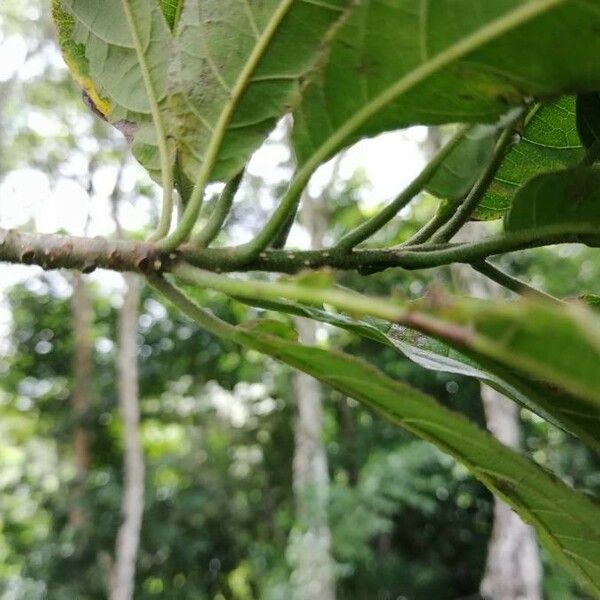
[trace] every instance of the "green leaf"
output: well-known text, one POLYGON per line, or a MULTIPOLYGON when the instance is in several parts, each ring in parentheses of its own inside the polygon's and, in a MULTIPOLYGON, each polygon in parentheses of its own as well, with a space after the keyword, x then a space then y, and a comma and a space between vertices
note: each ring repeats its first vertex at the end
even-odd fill
POLYGON ((182 12, 176 38, 171 83, 172 108, 177 126, 175 135, 180 144, 180 160, 186 175, 195 182, 202 165, 209 170, 213 180, 228 180, 238 173, 275 124, 300 98, 301 88, 327 50, 327 37, 332 27, 342 18, 350 0, 330 0, 324 1, 265 0, 258 2, 234 0, 187 0, 182 12))
POLYGON ((386 345, 399 351, 409 359, 427 369, 458 374, 479 379, 556 426, 579 438, 600 453, 600 415, 598 409, 581 402, 579 398, 563 388, 547 384, 518 372, 513 367, 476 352, 471 348, 461 346, 461 352, 450 344, 407 327, 390 324, 380 319, 354 320, 344 315, 287 301, 267 301, 254 298, 236 298, 242 302, 269 310, 291 314, 323 322, 386 345))
MULTIPOLYGON (((255 322, 235 327, 218 319, 195 304, 163 279, 153 277, 152 284, 202 327, 215 334, 278 359, 309 374, 339 391, 371 407, 414 434, 434 444, 461 462, 492 491, 510 505, 526 521, 535 527, 540 540, 566 568, 581 579, 595 596, 600 598, 600 508, 594 500, 576 492, 521 455, 505 446, 477 427, 464 417, 440 405, 432 398, 386 376, 380 371, 361 360, 337 351, 314 346, 305 346, 295 341, 269 335, 255 322)), ((498 306, 492 303, 463 301, 453 303, 447 300, 442 305, 430 306, 430 313, 437 309, 440 317, 452 316, 454 323, 451 327, 416 312, 406 315, 414 326, 420 321, 420 328, 436 331, 443 330, 450 339, 480 340, 480 328, 502 347, 513 342, 507 352, 514 352, 518 356, 529 350, 540 351, 538 319, 523 323, 522 328, 535 336, 516 336, 499 320, 516 315, 519 325, 523 316, 531 318, 531 313, 521 314, 530 304, 512 306, 498 306)), ((570 358, 554 358, 546 372, 556 368, 568 374, 582 369, 574 365, 585 342, 579 342, 570 358)), ((575 306, 576 318, 588 320, 591 315, 575 306)), ((475 345, 478 351, 490 350, 490 346, 480 342, 475 345)), ((588 339, 598 343, 598 330, 588 339)), ((547 310, 545 306, 531 304, 537 310, 547 310)), ((582 360, 588 367, 595 361, 582 360)), ((523 366, 530 363, 519 358, 523 366)), ((586 381, 595 376, 587 373, 586 381)), ((592 326, 600 326, 598 319, 592 326)))
POLYGON ((493 492, 505 501, 527 522, 534 526, 541 542, 550 550, 557 560, 583 581, 596 596, 600 598, 600 509, 594 502, 569 488, 535 464, 503 445, 458 414, 443 407, 430 397, 388 377, 366 363, 343 353, 316 347, 307 347, 295 342, 267 335, 253 327, 236 327, 235 339, 242 344, 274 357, 313 376, 344 394, 358 400, 419 437, 429 441, 461 462, 493 492))
POLYGON ((599 447, 600 429, 600 319, 582 305, 577 304, 561 306, 537 302, 526 299, 508 304, 468 299, 453 299, 434 305, 425 305, 422 314, 415 313, 406 320, 408 325, 451 346, 528 397, 530 403, 539 408, 536 412, 550 415, 567 429, 595 448, 599 447))
POLYGON ((547 171, 557 170, 577 164, 584 155, 576 128, 576 119, 575 98, 569 96, 547 106, 535 105, 526 118, 520 143, 513 146, 496 175, 495 179, 480 203, 475 217, 484 220, 502 218, 510 207, 515 193, 528 181, 535 176, 547 171))
POLYGON ((600 296, 593 294, 584 294, 578 298, 583 302, 589 307, 596 312, 600 312, 600 296))
POLYGON ((338 32, 324 73, 305 93, 302 104, 295 114, 294 141, 300 163, 312 168, 340 149, 364 136, 417 123, 493 122, 511 106, 519 105, 529 97, 544 97, 589 89, 600 89, 600 67, 590 62, 590 57, 600 53, 600 39, 596 33, 600 20, 600 13, 595 3, 558 0, 509 0, 487 2, 440 0, 434 4, 412 0, 362 2, 345 26, 338 32))
POLYGON ((167 80, 168 52, 171 36, 167 23, 156 0, 129 0, 128 4, 135 22, 135 32, 130 30, 122 0, 105 0, 101 3, 94 0, 63 0, 63 7, 75 18, 74 40, 85 47, 85 54, 89 64, 90 75, 100 96, 108 98, 113 105, 110 113, 106 115, 111 121, 129 118, 137 123, 150 120, 151 104, 145 78, 147 74, 156 103, 165 100, 167 93, 167 80), (138 40, 143 52, 144 64, 140 64, 136 50, 138 40))
POLYGON ((232 0, 126 0, 62 0, 62 6, 74 23, 66 37, 76 50, 84 49, 91 83, 97 96, 108 101, 101 111, 112 123, 127 119, 140 126, 132 148, 137 157, 155 178, 160 166, 155 118, 150 119, 154 103, 158 105, 165 132, 178 143, 178 162, 189 180, 197 181, 202 166, 207 179, 227 180, 239 172, 276 123, 300 98, 302 88, 326 53, 328 36, 337 22, 342 19, 351 0, 329 0, 325 2, 267 0, 259 2, 232 0), (124 6, 131 11, 135 31, 131 31, 124 6))
POLYGON ((112 107, 108 99, 100 97, 90 76, 89 63, 85 55, 85 45, 75 42, 74 33, 76 22, 73 16, 64 10, 61 4, 61 0, 52 0, 52 19, 57 31, 58 42, 65 61, 73 78, 87 95, 100 114, 105 115, 109 113, 112 107))
POLYGON ((423 367, 428 369, 460 374, 469 377, 474 377, 486 383, 504 395, 543 418, 557 427, 579 438, 588 446, 600 453, 600 426, 598 409, 590 406, 568 391, 532 378, 501 362, 467 348, 462 348, 462 353, 443 342, 408 328, 400 327, 393 327, 388 334, 398 349, 410 359, 423 367))
POLYGON ((472 128, 457 147, 440 166, 426 187, 427 191, 441 199, 456 200, 464 197, 471 188, 485 167, 491 159, 498 137, 499 129, 494 125, 479 125, 472 128))
POLYGON ((228 277, 181 265, 175 270, 175 275, 196 285, 220 291, 229 295, 266 299, 273 308, 292 300, 315 306, 329 304, 356 317, 372 316, 409 327, 444 342, 511 386, 516 387, 529 399, 529 405, 536 406, 536 396, 542 397, 538 413, 551 415, 553 420, 597 447, 600 436, 600 353, 600 318, 582 305, 550 302, 526 298, 509 303, 447 297, 438 294, 410 304, 391 299, 361 295, 341 288, 316 289, 288 283, 248 281, 228 277), (539 390, 539 395, 527 393, 529 389, 539 390))
POLYGON ((450 200, 458 200, 464 198, 483 173, 491 160, 501 131, 520 116, 521 108, 511 110, 505 114, 495 123, 491 125, 473 125, 457 146, 444 161, 436 171, 426 188, 429 192, 441 199, 450 200))
POLYGON ((295 341, 298 341, 298 334, 290 325, 284 321, 272 319, 261 319, 257 320, 253 320, 245 322, 245 327, 257 331, 284 339, 295 341))
POLYGON ((267 300, 259 298, 246 296, 231 296, 235 299, 248 305, 266 310, 298 316, 329 324, 356 334, 392 346, 384 332, 389 328, 389 323, 378 319, 362 320, 355 320, 343 314, 332 312, 286 300, 267 300))
POLYGON ((577 130, 581 141, 586 148, 590 148, 592 145, 600 140, 600 95, 596 93, 578 94, 576 102, 576 116, 577 130))
POLYGON ((184 0, 160 0, 161 9, 170 28, 172 31, 178 23, 180 17, 184 2, 184 0))
MULTIPOLYGON (((569 169, 540 175, 529 181, 516 195, 505 220, 505 231, 512 232, 556 226, 564 228, 565 232, 579 233, 582 229, 590 229, 590 233, 600 232, 600 170, 587 167, 577 167, 569 169)), ((592 245, 598 245, 600 236, 583 235, 580 240, 592 245)))

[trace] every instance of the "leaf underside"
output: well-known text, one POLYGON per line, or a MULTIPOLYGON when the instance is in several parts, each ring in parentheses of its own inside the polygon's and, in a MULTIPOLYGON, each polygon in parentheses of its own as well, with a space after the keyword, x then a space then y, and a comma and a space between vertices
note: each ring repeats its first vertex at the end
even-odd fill
POLYGON ((373 0, 361 4, 335 38, 330 59, 322 76, 309 87, 295 115, 294 144, 301 163, 322 152, 331 153, 363 136, 415 124, 438 124, 454 122, 492 122, 512 107, 531 97, 545 98, 588 89, 600 89, 600 68, 590 68, 589 56, 600 53, 600 40, 595 32, 600 22, 600 8, 591 2, 578 2, 505 0, 492 2, 441 0, 433 7, 417 0, 373 0), (550 55, 553 60, 539 60, 550 55))
MULTIPOLYGON (((563 224, 600 224, 600 174, 595 169, 570 168, 584 155, 575 124, 574 99, 557 96, 600 90, 600 64, 588 59, 600 55, 600 6, 596 1, 534 0, 439 0, 434 8, 421 0, 260 0, 60 0, 68 20, 59 23, 62 46, 83 85, 91 85, 109 121, 130 120, 138 125, 133 151, 153 175, 160 168, 154 127, 155 105, 177 150, 177 163, 191 181, 207 170, 206 180, 228 180, 237 175, 283 114, 294 111, 293 143, 300 167, 311 171, 336 152, 363 137, 415 124, 494 123, 511 108, 536 98, 547 103, 532 110, 526 120, 521 143, 512 149, 479 207, 476 218, 495 218, 506 213, 505 230, 515 232, 563 224)), ((563 309, 524 301, 507 306, 458 300, 437 305, 417 303, 402 329, 378 322, 363 322, 290 303, 272 303, 269 307, 319 319, 393 346, 424 366, 478 377, 598 449, 600 434, 600 320, 578 305, 563 309)), ((457 458, 537 529, 538 535, 559 560, 600 596, 600 512, 597 506, 431 398, 389 378, 363 362, 336 351, 301 346, 278 322, 236 328, 235 338, 243 344, 280 359, 360 401, 457 458)), ((472 185, 476 171, 490 159, 497 132, 483 125, 454 153, 430 183, 429 190, 442 198, 459 199, 472 185)), ((596 243, 589 235, 581 240, 596 243)))
MULTIPOLYGON (((559 356, 561 343, 571 344, 582 336, 577 331, 588 316, 579 315, 556 321, 554 311, 544 312, 527 305, 522 315, 503 315, 502 307, 495 307, 477 330, 484 341, 496 338, 484 330, 493 318, 504 319, 498 327, 517 332, 521 319, 539 323, 538 330, 519 332, 521 346, 517 347, 507 336, 500 348, 477 350, 470 323, 464 327, 468 336, 462 336, 460 341, 443 335, 444 327, 436 338, 404 326, 392 325, 379 319, 356 320, 339 313, 334 313, 288 301, 270 302, 247 298, 241 300, 254 306, 309 318, 335 326, 394 348, 414 362, 427 369, 455 373, 482 380, 519 404, 583 441, 591 448, 600 453, 600 401, 595 394, 584 394, 583 398, 572 392, 567 382, 558 383, 556 376, 545 384, 536 367, 544 364, 548 354, 535 340, 540 330, 547 331, 552 338, 562 331, 562 337, 558 337, 554 353, 559 356), (520 361, 523 357, 529 361, 533 357, 534 365, 527 365, 536 372, 519 370, 520 361), (472 339, 472 344, 465 344, 464 339, 472 339)), ((575 360, 585 373, 594 373, 597 356, 594 343, 588 345, 585 336, 576 356, 584 356, 583 364, 575 360)), ((456 318, 447 317, 442 323, 452 326, 457 326, 456 318)), ((551 369, 563 372, 566 367, 558 363, 553 363, 551 369)), ((592 380, 588 385, 593 388, 596 384, 592 380)))
POLYGON ((151 109, 143 71, 147 70, 156 100, 160 103, 166 99, 167 89, 168 48, 171 36, 167 23, 159 6, 154 0, 132 0, 128 2, 135 23, 136 31, 144 56, 144 65, 140 63, 123 5, 123 0, 105 0, 101 3, 94 0, 62 0, 63 6, 75 19, 74 39, 84 46, 91 76, 100 95, 110 99, 113 111, 107 116, 111 121, 129 119, 139 124, 151 121, 151 109))
POLYGON ((307 0, 265 0, 258 3, 238 0, 156 0, 128 0, 143 51, 145 66, 139 63, 121 0, 62 0, 62 6, 75 21, 72 40, 84 47, 91 77, 99 94, 110 99, 111 111, 107 116, 113 122, 125 119, 135 122, 139 128, 134 144, 134 155, 155 176, 160 164, 143 74, 145 69, 171 138, 177 142, 180 165, 189 179, 195 181, 207 155, 211 154, 211 179, 228 180, 238 173, 278 121, 300 98, 301 89, 326 53, 328 32, 344 15, 349 0, 314 2, 307 0))
POLYGON ((438 198, 446 200, 458 200, 464 198, 491 159, 498 137, 499 127, 492 125, 477 125, 472 128, 449 156, 445 159, 427 185, 426 190, 438 198))
POLYGON ((210 1, 188 0, 185 4, 177 32, 170 84, 171 106, 183 169, 190 178, 194 179, 215 137, 223 135, 219 156, 213 171, 212 179, 228 180, 242 169, 249 157, 271 131, 278 120, 299 100, 301 87, 309 76, 326 49, 325 41, 329 30, 343 16, 348 0, 332 0, 324 2, 266 0, 260 3, 235 0, 218 0, 210 1), (230 118, 223 123, 223 114, 233 102, 230 118), (244 72, 250 64, 252 70, 244 72))

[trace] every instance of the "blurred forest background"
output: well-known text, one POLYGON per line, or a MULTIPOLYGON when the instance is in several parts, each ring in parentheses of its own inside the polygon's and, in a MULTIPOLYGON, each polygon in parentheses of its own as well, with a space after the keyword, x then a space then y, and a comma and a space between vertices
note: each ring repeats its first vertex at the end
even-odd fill
MULTIPOLYGON (((13 600, 106 598, 115 572, 115 548, 125 486, 144 503, 133 597, 141 599, 282 600, 289 598, 407 600, 481 599, 480 584, 494 566, 486 562, 494 525, 494 498, 457 463, 357 404, 256 353, 242 350, 205 334, 133 281, 102 273, 84 277, 0 265, 0 599, 13 600), (129 399, 139 400, 139 424, 134 410, 123 420, 123 377, 134 383, 129 399), (144 468, 124 475, 124 452, 130 461, 143 459, 144 468), (139 370, 122 352, 132 338, 139 370)), ((0 222, 5 226, 116 235, 118 223, 136 235, 145 236, 155 217, 155 188, 128 157, 121 136, 86 111, 55 46, 46 1, 2 0, 0 7, 0 222)), ((347 156, 334 161, 305 197, 305 227, 293 232, 292 241, 317 246, 349 229, 378 207, 365 201, 377 184, 347 156)), ((486 427, 479 382, 420 368, 394 350, 324 326, 316 331, 299 321, 302 337, 360 354, 392 376, 415 385, 486 427)), ((264 220, 292 167, 284 122, 272 136, 246 176, 221 241, 245 239, 264 220)), ((526 252, 506 259, 503 267, 560 297, 600 289, 600 262, 585 248, 564 247, 526 252)), ((522 450, 580 489, 600 492, 600 463, 578 443, 523 409, 518 415, 522 450)), ((390 272, 368 277, 347 274, 341 282, 366 292, 420 297, 431 284, 462 290, 470 286, 455 269, 418 273, 390 272)), ((543 576, 525 600, 587 598, 542 551, 543 576)), ((389 240, 405 240, 435 208, 435 201, 425 195, 382 233, 389 240)), ((232 321, 255 318, 259 311, 206 293, 200 299, 222 317, 232 321)), ((396 138, 415 154, 427 155, 445 132, 417 130, 396 138)))

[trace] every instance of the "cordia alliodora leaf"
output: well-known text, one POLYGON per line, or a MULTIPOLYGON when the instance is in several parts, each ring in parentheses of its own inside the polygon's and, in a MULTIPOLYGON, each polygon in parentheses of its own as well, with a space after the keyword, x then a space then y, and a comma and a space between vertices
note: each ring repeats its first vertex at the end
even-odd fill
POLYGON ((600 436, 600 372, 597 367, 600 360, 600 319, 582 305, 572 304, 561 306, 526 299, 508 304, 462 299, 457 299, 437 306, 424 305, 424 314, 416 318, 416 328, 456 349, 528 396, 531 403, 540 407, 539 414, 550 414, 567 429, 597 449, 600 436), (527 394, 527 389, 533 390, 536 394, 527 394))
POLYGON ((93 0, 62 0, 62 6, 76 20, 73 35, 75 41, 84 46, 90 74, 99 95, 111 101, 111 111, 105 116, 112 121, 127 118, 139 124, 150 121, 151 109, 150 92, 159 105, 167 98, 167 84, 168 50, 171 36, 167 23, 158 3, 154 0, 129 0, 128 5, 132 15, 134 30, 131 30, 122 0, 105 0, 100 3, 93 0), (141 62, 135 44, 140 46, 143 57, 141 62))
POLYGON ((184 0, 160 0, 161 9, 169 26, 171 30, 174 30, 178 23, 182 8, 183 8, 184 0))
POLYGON ((492 125, 479 125, 474 127, 467 133, 462 141, 440 166, 426 187, 427 191, 440 199, 457 200, 465 196, 491 159, 499 133, 498 128, 492 125))
POLYGON ((295 115, 294 142, 300 165, 317 163, 363 136, 418 123, 429 124, 494 121, 512 105, 517 105, 532 97, 547 97, 589 89, 600 89, 600 68, 590 63, 589 57, 600 52, 600 39, 596 33, 600 20, 600 12, 595 2, 571 2, 563 0, 507 0, 492 2, 441 0, 435 3, 425 3, 415 0, 373 1, 360 4, 346 25, 337 34, 332 47, 331 57, 321 77, 307 91, 295 115))
POLYGON ((106 116, 111 110, 111 104, 109 100, 100 96, 90 76, 89 64, 85 54, 85 46, 75 41, 73 36, 75 27, 75 20, 72 15, 63 10, 60 0, 52 0, 52 16, 57 32, 59 45, 65 61, 74 79, 88 96, 99 113, 106 116))
MULTIPOLYGON (((52 0, 52 16, 57 29, 59 44, 66 62, 74 78, 88 94, 98 111, 108 119, 118 101, 119 94, 115 95, 109 84, 108 90, 102 90, 105 75, 102 60, 108 61, 110 67, 118 57, 108 58, 112 47, 129 49, 128 55, 133 49, 133 44, 120 1, 97 3, 78 0, 52 0), (106 57, 99 56, 100 64, 95 64, 92 74, 87 52, 95 59, 95 53, 101 55, 104 50, 106 57), (98 36, 107 46, 93 48, 100 42, 92 37, 98 36), (101 90, 106 97, 100 97, 101 90)), ((149 46, 148 28, 151 24, 147 17, 152 17, 154 8, 151 2, 138 3, 131 4, 139 29, 141 43, 145 47, 149 46)), ((169 27, 173 28, 179 16, 184 0, 161 0, 160 7, 169 27)), ((161 34, 158 41, 164 43, 163 52, 166 56, 169 50, 163 27, 157 24, 155 26, 161 34)), ((133 55, 127 59, 127 69, 132 65, 133 55)), ((124 111, 132 110, 126 101, 122 107, 124 111)), ((123 69, 118 69, 117 76, 123 75, 123 69)), ((139 83, 139 76, 133 80, 134 85, 139 83)), ((116 118, 123 118, 122 112, 116 118)), ((162 72, 159 78, 164 79, 162 72)), ((124 80, 123 87, 128 83, 124 80)), ((165 87, 163 82, 159 87, 165 87)))
POLYGON ((172 98, 171 103, 176 125, 175 136, 179 142, 181 164, 187 176, 194 181, 205 159, 213 162, 212 179, 229 179, 239 171, 276 123, 300 98, 302 86, 325 55, 327 48, 326 39, 333 26, 343 17, 350 0, 330 0, 326 2, 307 0, 264 0, 260 2, 241 2, 237 0, 187 0, 182 12, 176 40, 170 89, 172 98))
POLYGON ((570 231, 577 233, 583 228, 591 228, 590 234, 582 234, 579 240, 595 247, 600 241, 600 172, 597 168, 583 167, 575 167, 570 169, 542 174, 529 181, 517 194, 505 219, 505 231, 511 232, 540 229, 550 227, 562 227, 566 233, 570 231), (597 230, 599 235, 593 235, 597 230))
POLYGON ((585 154, 577 134, 575 98, 571 96, 566 96, 549 105, 537 105, 531 109, 525 120, 520 142, 512 147, 497 173, 495 179, 480 202, 475 217, 482 220, 497 219, 502 217, 510 207, 516 192, 533 177, 544 172, 576 165, 585 154))
POLYGON ((84 49, 91 79, 98 95, 109 100, 109 109, 103 113, 113 122, 125 119, 135 122, 139 127, 133 147, 135 155, 152 174, 156 174, 160 163, 155 135, 150 117, 151 110, 147 82, 160 109, 170 137, 178 144, 178 163, 189 179, 195 181, 206 158, 212 179, 229 179, 241 169, 275 124, 300 98, 302 87, 327 54, 327 36, 345 14, 353 0, 330 0, 323 2, 308 0, 266 0, 259 2, 242 2, 235 0, 127 0, 134 18, 135 32, 131 31, 124 13, 123 0, 62 0, 62 5, 74 22, 71 40, 84 49), (136 51, 136 35, 143 52, 143 65, 136 51))
POLYGON ((586 294, 579 297, 579 299, 583 302, 593 310, 600 313, 600 296, 593 294, 586 294))
POLYGON ((468 347, 462 347, 460 352, 449 344, 405 327, 392 327, 388 334, 396 347, 412 361, 427 369, 460 374, 479 379, 514 401, 572 435, 579 438, 589 447, 600 453, 600 408, 592 406, 571 393, 568 388, 550 385, 520 372, 512 366, 493 359, 468 347))
POLYGON ((458 414, 440 405, 432 398, 406 385, 391 379, 378 370, 360 360, 343 353, 316 347, 308 347, 291 340, 273 337, 254 325, 250 327, 238 327, 234 338, 242 344, 274 357, 311 375, 342 393, 363 403, 417 436, 429 441, 462 463, 493 492, 503 499, 527 522, 534 526, 540 540, 559 562, 582 581, 595 596, 600 597, 600 508, 593 501, 574 491, 532 462, 502 444, 458 414))
POLYGON ((520 116, 521 108, 510 110, 494 124, 472 126, 459 143, 442 163, 426 186, 427 191, 441 199, 450 200, 458 200, 464 198, 483 173, 491 160, 500 134, 504 128, 520 116))
MULTIPOLYGON (((519 400, 543 416, 550 415, 553 421, 598 449, 600 433, 600 318, 581 304, 562 303, 525 298, 508 303, 433 295, 417 302, 401 303, 395 298, 368 297, 331 287, 312 289, 299 285, 282 283, 249 282, 217 275, 182 265, 176 269, 176 275, 197 285, 218 290, 236 297, 240 295, 268 302, 273 309, 290 312, 290 299, 314 305, 331 304, 356 316, 373 316, 417 331, 424 335, 438 340, 467 357, 470 367, 490 373, 520 393, 519 400)), ((315 313, 313 317, 381 341, 381 326, 376 336, 373 328, 363 323, 315 313)))
POLYGON ((568 387, 545 383, 538 377, 532 377, 526 373, 521 373, 512 365, 463 345, 457 346, 453 340, 436 339, 408 327, 393 325, 379 319, 357 320, 344 315, 288 301, 268 302, 254 298, 237 298, 244 302, 266 309, 305 317, 329 324, 394 348, 414 362, 427 369, 459 374, 481 380, 516 402, 560 428, 579 438, 590 447, 600 452, 600 403, 596 406, 572 394, 568 387))

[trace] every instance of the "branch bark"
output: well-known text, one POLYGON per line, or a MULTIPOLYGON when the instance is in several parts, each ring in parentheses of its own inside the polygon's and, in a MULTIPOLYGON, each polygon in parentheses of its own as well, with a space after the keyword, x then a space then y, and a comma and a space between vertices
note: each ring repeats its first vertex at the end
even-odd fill
POLYGON ((241 272, 256 271, 293 274, 303 270, 329 267, 338 270, 356 270, 364 274, 375 273, 389 268, 426 269, 454 263, 474 263, 491 256, 537 247, 566 243, 580 243, 585 236, 597 233, 595 224, 564 224, 488 238, 478 242, 348 251, 331 248, 304 251, 286 250, 266 250, 249 262, 240 262, 233 248, 198 249, 186 243, 173 252, 164 252, 155 243, 112 240, 99 237, 94 238, 30 233, 0 228, 0 262, 40 266, 46 270, 66 268, 88 273, 99 267, 120 272, 134 272, 151 275, 172 271, 175 266, 184 262, 215 272, 241 272))

